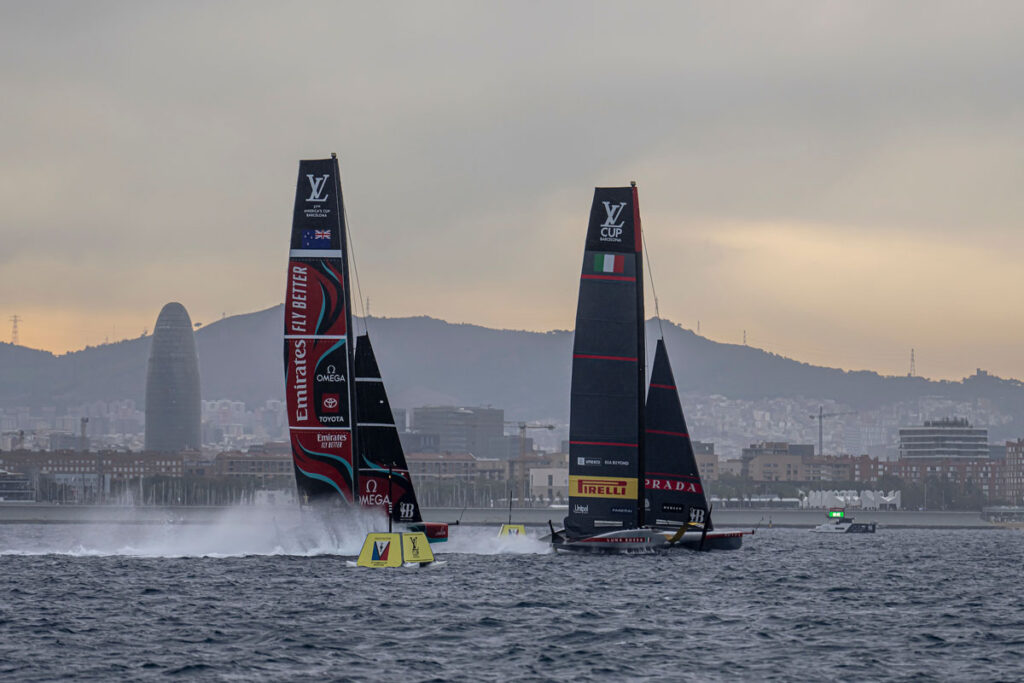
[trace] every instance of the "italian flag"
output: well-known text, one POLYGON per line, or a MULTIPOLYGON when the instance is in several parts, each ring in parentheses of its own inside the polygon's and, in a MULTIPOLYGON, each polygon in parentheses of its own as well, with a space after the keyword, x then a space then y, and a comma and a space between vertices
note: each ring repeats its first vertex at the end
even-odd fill
POLYGON ((623 273, 624 269, 624 254, 595 254, 593 267, 595 272, 602 273, 623 273))

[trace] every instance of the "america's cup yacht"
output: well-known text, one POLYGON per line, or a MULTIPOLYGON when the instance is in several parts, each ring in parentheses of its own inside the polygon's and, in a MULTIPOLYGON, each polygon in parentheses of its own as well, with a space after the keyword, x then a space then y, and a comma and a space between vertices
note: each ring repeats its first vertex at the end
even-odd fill
POLYGON ((602 552, 651 552, 675 546, 700 548, 739 548, 745 532, 715 531, 683 417, 664 341, 658 341, 652 380, 646 401, 646 349, 644 321, 643 248, 637 186, 633 182, 630 187, 596 188, 591 209, 581 274, 573 350, 570 413, 569 512, 560 531, 552 528, 551 541, 556 550, 602 552))

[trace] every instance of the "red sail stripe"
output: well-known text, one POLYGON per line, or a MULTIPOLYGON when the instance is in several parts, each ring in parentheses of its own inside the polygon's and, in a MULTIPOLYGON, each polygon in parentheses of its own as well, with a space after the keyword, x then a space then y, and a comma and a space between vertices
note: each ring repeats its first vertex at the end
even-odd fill
POLYGON ((634 448, 639 447, 637 443, 604 442, 596 441, 570 441, 570 445, 590 445, 607 446, 630 447, 634 448))
POLYGON ((667 385, 663 384, 651 383, 649 387, 673 390, 677 388, 675 385, 667 385))
POLYGON ((591 359, 612 360, 633 362, 637 362, 637 358, 610 356, 602 355, 580 354, 574 354, 574 358, 591 359))
POLYGON ((580 279, 610 280, 634 282, 636 281, 635 277, 625 276, 601 275, 583 274, 580 279))
POLYGON ((678 432, 662 430, 648 429, 645 431, 648 433, 668 435, 675 436, 684 437, 688 437, 687 433, 678 432))

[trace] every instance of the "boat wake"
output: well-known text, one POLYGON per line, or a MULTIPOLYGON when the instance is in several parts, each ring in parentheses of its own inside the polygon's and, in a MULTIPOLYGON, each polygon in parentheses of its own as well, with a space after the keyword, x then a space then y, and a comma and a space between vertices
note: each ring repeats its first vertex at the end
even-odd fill
POLYGON ((552 552, 550 544, 539 540, 537 536, 498 536, 497 527, 483 526, 451 526, 449 539, 447 543, 437 544, 432 547, 436 554, 462 554, 485 555, 514 554, 546 554, 552 552))
MULTIPOLYGON (((116 521, 105 520, 82 524, 18 524, 0 525, 0 555, 60 555, 80 557, 120 556, 146 558, 182 558, 191 557, 220 558, 254 556, 357 556, 367 533, 386 530, 387 523, 376 510, 357 510, 341 515, 325 517, 290 505, 256 505, 234 507, 212 513, 200 523, 189 521, 188 514, 169 513, 165 523, 156 524, 129 507, 116 521)), ((496 527, 452 526, 449 542, 431 545, 435 553, 488 555, 509 554, 540 554, 550 552, 550 547, 533 536, 498 538, 496 527)))
POLYGON ((380 529, 382 522, 377 515, 358 512, 346 516, 344 523, 305 512, 293 506, 268 506, 230 507, 199 523, 191 523, 183 517, 171 514, 164 524, 143 523, 134 519, 130 509, 116 523, 101 521, 85 524, 8 525, 0 527, 0 555, 124 556, 146 558, 208 557, 212 558, 272 555, 308 556, 335 555, 353 556, 358 554, 366 533, 380 529))

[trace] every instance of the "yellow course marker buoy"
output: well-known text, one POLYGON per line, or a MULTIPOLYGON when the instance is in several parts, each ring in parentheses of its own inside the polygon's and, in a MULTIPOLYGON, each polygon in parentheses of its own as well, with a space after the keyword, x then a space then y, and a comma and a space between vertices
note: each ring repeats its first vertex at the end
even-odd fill
POLYGON ((519 536, 526 537, 525 525, 521 524, 514 524, 506 523, 501 526, 498 536, 500 537, 509 536, 519 536))
POLYGON ((357 561, 357 566, 374 568, 385 567, 400 567, 407 563, 427 564, 435 560, 427 538, 423 532, 409 532, 405 533, 393 532, 375 532, 367 535, 357 561))

